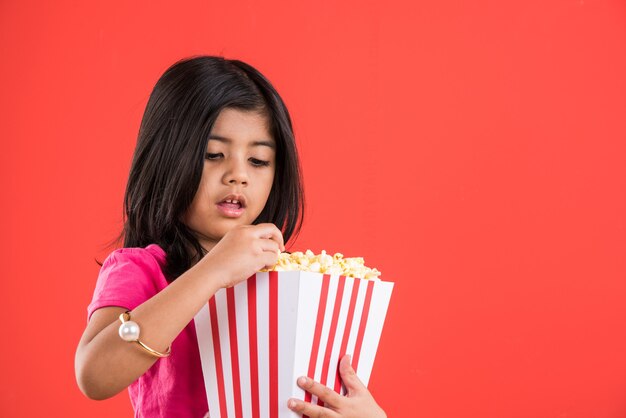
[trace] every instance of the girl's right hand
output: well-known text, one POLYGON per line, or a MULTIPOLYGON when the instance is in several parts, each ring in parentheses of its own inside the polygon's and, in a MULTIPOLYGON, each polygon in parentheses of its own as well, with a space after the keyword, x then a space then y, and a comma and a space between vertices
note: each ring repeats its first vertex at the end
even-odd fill
POLYGON ((219 272, 220 287, 224 288, 231 287, 246 279, 261 269, 270 268, 275 265, 278 259, 278 254, 285 249, 281 231, 274 224, 268 223, 254 225, 244 225, 238 226, 227 232, 224 236, 203 258, 200 263, 208 263, 219 272))
POLYGON ((297 399, 290 399, 287 406, 294 411, 312 418, 387 418, 386 413, 376 402, 366 387, 359 379, 351 365, 351 359, 349 355, 345 355, 340 361, 339 370, 342 381, 346 388, 347 392, 346 396, 340 395, 333 390, 307 377, 300 377, 297 382, 302 389, 316 396, 324 402, 324 407, 297 399))

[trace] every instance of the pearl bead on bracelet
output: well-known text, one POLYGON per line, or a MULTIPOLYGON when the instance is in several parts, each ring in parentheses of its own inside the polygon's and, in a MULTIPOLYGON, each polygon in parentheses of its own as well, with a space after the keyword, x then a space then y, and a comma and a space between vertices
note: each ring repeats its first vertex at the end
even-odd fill
POLYGON ((131 320, 124 322, 120 325, 119 330, 119 334, 122 339, 128 342, 136 341, 139 339, 140 331, 139 327, 137 323, 131 320))
POLYGON ((135 342, 139 344, 143 349, 152 355, 158 357, 168 357, 171 353, 171 347, 168 347, 165 353, 159 352, 149 347, 139 340, 140 333, 140 329, 139 325, 135 322, 130 320, 130 313, 131 312, 127 311, 121 314, 120 314, 119 318, 122 323, 119 328, 118 332, 120 337, 125 341, 130 342, 135 342))

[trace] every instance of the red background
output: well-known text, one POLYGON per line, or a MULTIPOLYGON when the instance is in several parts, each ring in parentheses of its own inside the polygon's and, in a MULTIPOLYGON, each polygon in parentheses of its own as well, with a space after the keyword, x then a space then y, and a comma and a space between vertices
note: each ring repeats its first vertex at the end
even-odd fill
POLYGON ((0 414, 4 417, 73 416, 107 417, 132 415, 126 392, 105 402, 89 401, 77 390, 72 361, 98 271, 94 258, 102 259, 110 251, 104 247, 120 230, 123 192, 141 115, 152 86, 170 63, 193 54, 220 54, 250 62, 270 78, 289 105, 302 157, 308 203, 305 229, 293 247, 360 255, 383 272, 383 279, 397 282, 370 387, 390 417, 458 418, 463 417, 613 418, 626 417, 626 4, 623 0, 433 1, 200 2, 131 1, 127 2, 13 1, 0 2, 0 101, 1 149, 0 286, 3 342, 0 346, 0 414))

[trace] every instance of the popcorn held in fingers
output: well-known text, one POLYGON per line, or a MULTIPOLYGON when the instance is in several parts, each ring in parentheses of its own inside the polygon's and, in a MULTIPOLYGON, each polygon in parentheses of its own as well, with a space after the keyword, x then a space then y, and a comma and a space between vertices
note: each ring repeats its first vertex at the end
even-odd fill
POLYGON ((378 280, 381 272, 376 269, 365 266, 363 257, 358 257, 344 258, 343 254, 337 252, 332 256, 328 254, 323 249, 319 255, 314 254, 310 249, 305 252, 280 253, 276 265, 271 268, 261 271, 292 271, 296 270, 323 273, 357 278, 378 280))

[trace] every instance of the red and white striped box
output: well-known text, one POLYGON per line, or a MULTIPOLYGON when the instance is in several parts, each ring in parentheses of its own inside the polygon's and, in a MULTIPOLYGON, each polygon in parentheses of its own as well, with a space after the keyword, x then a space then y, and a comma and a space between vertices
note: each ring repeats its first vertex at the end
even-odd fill
POLYGON ((203 372, 211 418, 235 417, 268 418, 299 417, 287 408, 287 400, 292 397, 318 403, 296 385, 297 377, 307 375, 340 393, 344 392, 338 374, 338 360, 346 354, 352 355, 352 364, 364 385, 368 383, 394 283, 301 271, 258 272, 235 287, 218 291, 194 319, 198 338, 203 372))

